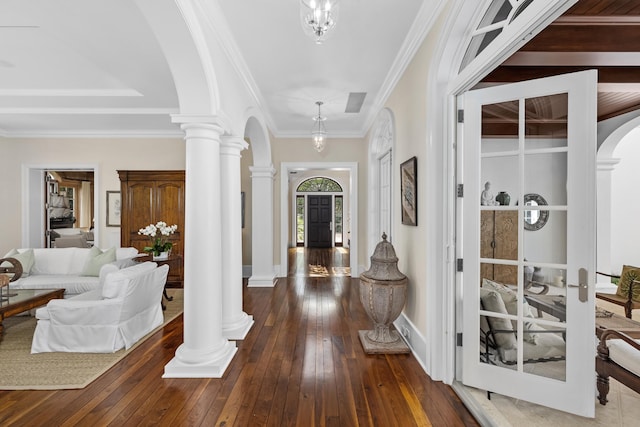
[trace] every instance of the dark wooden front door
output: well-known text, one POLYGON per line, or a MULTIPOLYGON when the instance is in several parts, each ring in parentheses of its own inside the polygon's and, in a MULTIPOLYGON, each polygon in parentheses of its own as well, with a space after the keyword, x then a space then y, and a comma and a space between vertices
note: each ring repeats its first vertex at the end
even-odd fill
POLYGON ((332 218, 332 197, 324 195, 309 195, 307 210, 308 214, 307 218, 308 234, 308 247, 332 247, 332 242, 331 224, 332 218))

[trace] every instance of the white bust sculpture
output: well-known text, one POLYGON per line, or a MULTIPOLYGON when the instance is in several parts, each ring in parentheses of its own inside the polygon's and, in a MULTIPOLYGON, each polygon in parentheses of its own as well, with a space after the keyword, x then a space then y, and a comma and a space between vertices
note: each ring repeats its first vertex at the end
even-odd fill
POLYGON ((490 188, 492 184, 488 181, 487 181, 484 186, 485 190, 481 193, 481 205, 486 206, 494 206, 498 203, 496 203, 495 198, 490 188))

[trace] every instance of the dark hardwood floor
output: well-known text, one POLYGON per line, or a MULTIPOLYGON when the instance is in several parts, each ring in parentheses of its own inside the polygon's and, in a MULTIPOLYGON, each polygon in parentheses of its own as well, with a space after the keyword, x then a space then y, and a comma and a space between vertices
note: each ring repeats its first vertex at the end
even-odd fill
POLYGON ((281 278, 275 288, 247 288, 245 282, 244 299, 245 312, 254 315, 255 323, 245 340, 237 342, 238 352, 222 379, 161 379, 164 366, 174 355, 175 349, 182 341, 182 315, 167 325, 106 373, 83 390, 37 391, 0 391, 0 425, 62 426, 136 426, 140 425, 199 426, 467 426, 478 425, 449 386, 430 380, 412 355, 365 355, 356 332, 372 326, 359 301, 358 280, 348 277, 348 251, 343 249, 306 250, 298 248, 290 251, 291 270, 288 278, 281 278))

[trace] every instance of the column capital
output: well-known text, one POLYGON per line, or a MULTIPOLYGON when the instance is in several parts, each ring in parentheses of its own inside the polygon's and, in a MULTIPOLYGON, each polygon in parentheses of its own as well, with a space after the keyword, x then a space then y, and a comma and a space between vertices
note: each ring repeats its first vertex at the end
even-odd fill
POLYGON ((276 173, 276 169, 271 165, 269 166, 250 166, 249 169, 251 173, 251 178, 269 178, 273 179, 276 173))
POLYGON ((597 159, 597 170, 602 171, 613 171, 616 167, 620 161, 622 159, 616 158, 603 158, 601 159, 597 159))
POLYGON ((226 135, 221 137, 221 155, 235 155, 240 156, 240 152, 248 148, 248 143, 241 137, 233 135, 226 135))

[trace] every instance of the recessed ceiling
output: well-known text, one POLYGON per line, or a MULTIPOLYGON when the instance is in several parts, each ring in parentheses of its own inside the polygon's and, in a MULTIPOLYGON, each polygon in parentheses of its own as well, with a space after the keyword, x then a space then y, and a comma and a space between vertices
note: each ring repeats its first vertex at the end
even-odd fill
MULTIPOLYGON (((181 131, 170 120, 170 114, 178 112, 178 100, 170 71, 155 37, 134 2, 127 0, 100 1, 96 0, 5 0, 0 3, 0 136, 129 136, 180 135, 181 131)), ((316 111, 315 101, 324 101, 322 111, 330 137, 364 136, 431 23, 438 0, 342 0, 339 20, 334 32, 324 44, 318 46, 302 32, 298 0, 216 0, 228 23, 236 55, 244 61, 255 84, 254 91, 272 133, 278 137, 308 137, 316 111), (351 93, 366 93, 360 112, 346 112, 351 93)), ((640 3, 633 1, 605 0, 580 0, 573 8, 534 38, 483 81, 487 84, 522 80, 595 67, 599 69, 599 120, 640 107, 640 51, 637 36, 640 30, 640 3)))
MULTIPOLYGON (((170 114, 178 112, 178 101, 171 73, 156 39, 134 2, 127 0, 5 0, 0 3, 0 136, 77 136, 180 135, 180 130, 170 120, 170 114)), ((399 2, 384 0, 342 0, 338 24, 325 44, 317 45, 301 31, 298 0, 216 0, 228 23, 236 55, 245 62, 256 87, 252 87, 272 133, 277 136, 308 136, 311 129, 317 101, 324 101, 322 110, 330 136, 361 136, 365 134, 387 95, 406 65, 433 18, 433 9, 441 0, 403 0, 399 2), (349 93, 362 92, 367 94, 359 112, 346 114, 349 93)))

